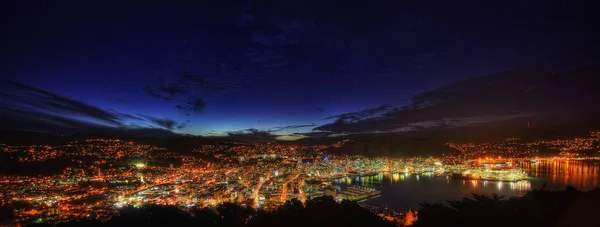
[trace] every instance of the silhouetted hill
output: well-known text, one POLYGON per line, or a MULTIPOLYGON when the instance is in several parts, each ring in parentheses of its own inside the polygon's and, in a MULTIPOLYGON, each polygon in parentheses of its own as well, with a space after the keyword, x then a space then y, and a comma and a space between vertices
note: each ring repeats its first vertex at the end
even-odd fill
MULTIPOLYGON (((320 197, 308 201, 304 207, 299 200, 288 201, 273 212, 257 211, 250 207, 244 207, 231 203, 225 203, 217 206, 215 210, 209 208, 195 209, 188 212, 175 207, 161 206, 152 205, 140 208, 127 207, 120 210, 120 214, 105 222, 94 220, 84 220, 58 224, 57 227, 76 226, 102 226, 106 227, 119 226, 243 226, 286 226, 290 227, 319 226, 333 227, 338 226, 352 226, 361 227, 365 226, 382 227, 392 227, 397 225, 385 221, 361 207, 357 203, 345 201, 337 204, 331 197, 320 197)), ((31 226, 52 226, 47 224, 35 224, 31 226)))
POLYGON ((418 220, 412 226, 417 227, 458 226, 464 227, 477 226, 503 227, 508 226, 520 226, 529 227, 533 226, 554 227, 581 226, 600 226, 600 220, 597 216, 596 207, 600 200, 600 188, 585 192, 579 191, 574 188, 568 188, 563 191, 534 190, 519 198, 504 198, 494 195, 489 196, 473 194, 473 197, 454 201, 447 201, 447 203, 423 204, 419 212, 418 220))
POLYGON ((68 138, 65 138, 62 136, 49 133, 29 131, 5 130, 0 132, 0 143, 3 143, 11 145, 26 145, 43 144, 47 144, 52 145, 61 144, 68 141, 68 138))
MULTIPOLYGON (((594 128, 583 125, 560 124, 561 120, 556 120, 557 124, 540 125, 534 124, 529 128, 527 128, 528 119, 520 119, 476 126, 453 128, 434 128, 417 131, 392 133, 350 135, 344 138, 348 138, 352 140, 339 148, 333 148, 329 150, 331 153, 373 156, 414 157, 421 156, 435 156, 450 153, 454 151, 443 144, 448 142, 459 143, 466 143, 470 142, 477 143, 500 141, 510 138, 519 138, 523 141, 527 141, 561 139, 568 139, 585 136, 591 131, 599 130, 594 128)), ((326 140, 306 139, 300 143, 313 144, 321 142, 333 142, 342 138, 330 138, 326 140)))
MULTIPOLYGON (((65 135, 59 135, 50 133, 29 131, 5 130, 0 132, 0 144, 17 145, 59 145, 67 143, 67 142, 98 138, 113 139, 118 139, 165 148, 170 151, 186 154, 190 153, 192 149, 197 148, 202 145, 229 142, 237 142, 226 137, 209 137, 195 136, 174 134, 166 138, 163 136, 156 137, 148 136, 147 129, 141 134, 137 134, 137 131, 131 131, 131 133, 126 133, 126 131, 121 131, 118 133, 76 133, 65 135)), ((161 136, 164 130, 160 130, 161 136)))

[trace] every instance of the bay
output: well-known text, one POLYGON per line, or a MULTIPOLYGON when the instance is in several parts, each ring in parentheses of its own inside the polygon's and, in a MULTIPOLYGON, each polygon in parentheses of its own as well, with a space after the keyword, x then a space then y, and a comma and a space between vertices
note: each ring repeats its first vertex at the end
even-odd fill
POLYGON ((452 179, 437 177, 431 174, 420 174, 382 173, 378 175, 351 179, 347 178, 338 179, 333 183, 342 187, 354 186, 363 187, 383 187, 383 194, 362 202, 369 205, 381 207, 387 207, 399 211, 420 208, 420 204, 425 202, 430 203, 461 199, 465 197, 471 197, 472 193, 490 195, 495 194, 507 197, 518 197, 534 189, 564 190, 568 185, 581 190, 589 190, 600 186, 600 161, 556 161, 548 160, 535 163, 529 162, 520 163, 521 167, 528 173, 529 179, 525 181, 509 182, 452 179))

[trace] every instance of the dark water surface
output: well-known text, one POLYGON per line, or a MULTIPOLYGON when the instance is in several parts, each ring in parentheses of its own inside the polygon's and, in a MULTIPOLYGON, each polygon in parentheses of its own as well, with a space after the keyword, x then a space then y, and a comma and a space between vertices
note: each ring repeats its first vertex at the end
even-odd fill
POLYGON ((336 182, 341 185, 350 185, 371 186, 382 185, 384 193, 377 197, 369 199, 363 203, 378 206, 385 206, 398 210, 406 210, 410 208, 420 208, 419 204, 425 202, 443 202, 447 200, 454 200, 466 197, 471 197, 471 193, 491 195, 493 193, 508 197, 520 196, 533 189, 541 189, 546 182, 546 189, 561 190, 569 186, 584 190, 589 190, 600 186, 600 162, 596 161, 542 161, 535 163, 521 163, 521 165, 529 174, 529 180, 517 182, 504 182, 450 179, 436 177, 432 175, 400 174, 380 174, 376 176, 364 177, 357 179, 341 179, 336 182))

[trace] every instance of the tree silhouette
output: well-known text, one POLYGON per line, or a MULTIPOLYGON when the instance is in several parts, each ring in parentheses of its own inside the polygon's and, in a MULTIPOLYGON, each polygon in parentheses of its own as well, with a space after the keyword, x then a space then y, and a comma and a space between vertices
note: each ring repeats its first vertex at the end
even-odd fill
POLYGON ((238 205, 234 203, 223 203, 218 206, 217 209, 218 214, 223 218, 223 223, 229 226, 241 226, 245 225, 248 220, 255 214, 255 210, 251 207, 248 206, 244 207, 238 205))
POLYGON ((14 218, 13 209, 12 207, 6 206, 0 206, 0 226, 7 225, 11 223, 14 218))
POLYGON ((389 226, 395 226, 395 224, 383 220, 377 216, 359 206, 357 203, 345 200, 338 204, 331 196, 326 196, 307 200, 304 206, 299 200, 290 200, 272 212, 259 212, 257 216, 248 222, 248 226, 286 226, 290 227, 301 226, 389 226))
POLYGON ((412 225, 418 227, 441 226, 485 226, 489 227, 504 226, 542 226, 549 227, 554 226, 558 227, 567 226, 600 226, 600 220, 594 212, 600 201, 600 188, 587 192, 583 192, 571 187, 569 187, 563 191, 534 190, 519 198, 506 199, 496 195, 489 196, 473 194, 472 198, 465 198, 461 200, 449 201, 445 204, 440 203, 428 204, 422 204, 422 208, 419 212, 419 219, 412 225))
MULTIPOLYGON (((271 211, 260 210, 256 211, 250 207, 245 207, 232 203, 225 203, 218 206, 214 209, 210 208, 194 209, 152 205, 139 208, 127 207, 120 210, 118 215, 105 222, 94 220, 81 220, 58 224, 57 227, 78 226, 151 226, 249 226, 253 227, 276 226, 294 227, 307 226, 376 226, 397 226, 393 223, 385 221, 376 215, 362 208, 357 203, 345 200, 337 204, 332 197, 321 197, 307 200, 305 204, 297 200, 288 201, 278 208, 271 211)), ((459 226, 463 227, 480 226, 493 227, 518 226, 535 227, 600 226, 596 207, 600 202, 600 188, 585 192, 571 188, 562 191, 534 190, 519 198, 505 198, 495 195, 488 196, 475 194, 471 197, 444 203, 423 204, 417 219, 412 211, 408 212, 403 224, 407 226, 411 224, 415 227, 438 227, 459 226)), ((33 226, 54 226, 50 224, 36 224, 33 226)))

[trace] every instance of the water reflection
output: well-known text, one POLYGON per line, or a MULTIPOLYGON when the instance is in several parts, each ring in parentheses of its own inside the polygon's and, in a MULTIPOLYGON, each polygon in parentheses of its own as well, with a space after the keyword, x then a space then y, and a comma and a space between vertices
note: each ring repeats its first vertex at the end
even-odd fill
POLYGON ((365 201, 369 204, 379 206, 383 204, 394 209, 401 210, 411 208, 418 208, 420 203, 427 202, 440 202, 470 197, 472 193, 491 195, 492 194, 508 197, 520 196, 535 188, 539 189, 546 185, 546 189, 563 189, 569 185, 584 190, 589 190, 599 186, 600 180, 600 162, 560 161, 542 161, 535 163, 521 163, 522 167, 527 170, 530 177, 528 181, 508 182, 473 180, 461 180, 435 176, 431 174, 413 174, 403 173, 381 174, 355 178, 339 178, 333 184, 342 185, 357 185, 369 187, 382 186, 384 192, 381 196, 365 201))
POLYGON ((569 185, 584 190, 589 190, 598 186, 600 177, 600 162, 596 161, 559 161, 555 160, 553 161, 542 161, 535 163, 527 162, 521 163, 522 167, 528 170, 530 176, 535 179, 538 178, 548 181, 548 185, 561 188, 569 185))
MULTIPOLYGON (((527 181, 509 182, 496 181, 478 180, 463 180, 462 184, 469 186, 473 189, 477 189, 479 187, 487 188, 488 187, 494 187, 498 190, 496 191, 501 193, 504 187, 510 187, 510 190, 514 192, 515 195, 519 195, 523 194, 532 189, 531 182, 527 181)), ((450 180, 449 178, 446 183, 449 184, 450 180)), ((495 191, 491 193, 496 193, 495 191)))

